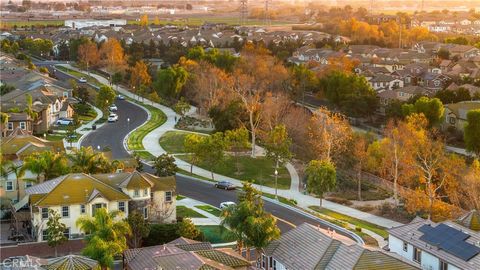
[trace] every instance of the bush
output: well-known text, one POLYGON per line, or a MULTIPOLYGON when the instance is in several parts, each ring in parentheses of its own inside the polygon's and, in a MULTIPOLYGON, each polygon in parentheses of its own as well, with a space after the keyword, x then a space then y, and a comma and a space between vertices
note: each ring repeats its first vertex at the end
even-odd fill
POLYGON ((362 232, 362 228, 357 226, 355 227, 355 231, 360 232, 362 232))
POLYGON ((40 67, 39 70, 41 73, 46 73, 44 74, 48 73, 48 69, 45 67, 40 67))
POLYGON ((364 212, 370 212, 374 210, 376 208, 373 206, 368 204, 366 205, 354 207, 357 209, 364 212))
POLYGON ((145 238, 143 240, 143 245, 146 246, 152 246, 167 243, 176 239, 181 236, 177 233, 178 228, 177 224, 151 224, 150 229, 149 235, 145 238))
POLYGON ((30 57, 29 57, 23 53, 18 53, 16 57, 18 60, 30 60, 30 57))

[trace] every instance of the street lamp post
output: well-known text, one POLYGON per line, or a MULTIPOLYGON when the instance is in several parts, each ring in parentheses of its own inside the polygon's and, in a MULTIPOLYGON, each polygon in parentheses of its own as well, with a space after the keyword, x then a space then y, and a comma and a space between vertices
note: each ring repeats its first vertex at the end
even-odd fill
POLYGON ((275 174, 275 199, 278 200, 278 190, 277 186, 278 172, 277 167, 278 169, 278 161, 277 164, 274 174, 275 174))
POLYGON ((129 129, 130 118, 127 118, 127 129, 129 129))
POLYGON ((100 151, 100 145, 97 145, 97 150, 100 151))

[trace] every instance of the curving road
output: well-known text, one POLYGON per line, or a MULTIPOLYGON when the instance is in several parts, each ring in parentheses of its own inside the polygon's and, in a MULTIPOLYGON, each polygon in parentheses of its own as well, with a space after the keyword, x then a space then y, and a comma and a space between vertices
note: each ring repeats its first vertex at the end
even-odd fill
MULTIPOLYGON (((124 149, 123 142, 124 137, 132 130, 143 123, 147 118, 147 113, 141 108, 127 101, 115 101, 118 108, 119 121, 116 123, 108 123, 88 135, 81 143, 82 146, 102 147, 109 146, 112 150, 113 158, 119 159, 129 157, 128 152, 124 149), (130 118, 130 124, 127 123, 126 118, 130 118)), ((217 206, 222 202, 229 201, 237 201, 237 193, 234 191, 228 191, 216 189, 213 184, 208 182, 199 180, 185 175, 178 174, 176 178, 177 180, 177 192, 193 199, 217 206)), ((282 232, 292 229, 294 225, 299 225, 305 222, 324 228, 330 227, 335 230, 323 220, 310 216, 306 216, 297 211, 266 201, 265 202, 265 209, 278 218, 278 225, 282 232)), ((145 164, 144 171, 151 173, 155 172, 150 166, 145 164)), ((343 232, 336 230, 340 234, 353 238, 352 235, 348 235, 343 232)))
POLYGON ((129 157, 129 154, 123 146, 123 141, 126 135, 132 130, 144 123, 147 119, 148 115, 146 111, 140 107, 132 103, 125 100, 116 100, 115 103, 118 109, 117 114, 119 118, 117 122, 111 123, 106 122, 103 126, 87 135, 81 142, 81 146, 87 147, 92 146, 95 150, 99 145, 102 150, 104 147, 108 147, 112 150, 112 159, 119 159, 129 157))

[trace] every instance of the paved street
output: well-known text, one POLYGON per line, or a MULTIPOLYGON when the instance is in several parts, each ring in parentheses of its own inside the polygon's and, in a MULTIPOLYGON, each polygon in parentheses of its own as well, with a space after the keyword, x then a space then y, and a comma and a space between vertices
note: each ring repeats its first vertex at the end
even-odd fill
POLYGON ((113 158, 117 159, 129 157, 128 152, 124 149, 123 142, 124 138, 130 131, 139 126, 147 120, 147 112, 138 106, 125 100, 116 100, 115 103, 117 105, 118 109, 117 113, 119 117, 118 121, 114 123, 106 123, 99 129, 88 134, 83 140, 81 144, 83 147, 91 146, 96 149, 99 145, 102 149, 107 146, 111 149, 113 158))

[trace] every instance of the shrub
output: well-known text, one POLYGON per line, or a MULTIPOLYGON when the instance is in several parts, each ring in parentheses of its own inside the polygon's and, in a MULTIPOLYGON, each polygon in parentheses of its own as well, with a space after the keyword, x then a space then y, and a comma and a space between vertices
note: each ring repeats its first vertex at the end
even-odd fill
POLYGON ((41 73, 48 73, 48 69, 45 67, 40 67, 39 70, 41 73))
POLYGON ((358 226, 356 226, 355 229, 355 231, 360 232, 362 232, 362 228, 358 226))
POLYGON ((151 227, 149 234, 147 237, 143 239, 143 245, 146 246, 150 246, 162 244, 172 241, 176 239, 181 236, 177 233, 178 228, 177 224, 152 224, 151 227))
POLYGON ((336 203, 348 206, 353 205, 351 204, 353 203, 348 200, 344 198, 334 197, 328 197, 324 199, 326 199, 326 200, 336 203))

